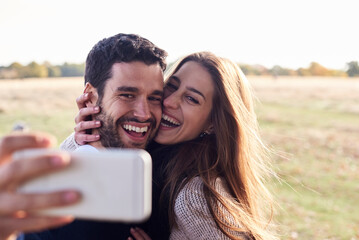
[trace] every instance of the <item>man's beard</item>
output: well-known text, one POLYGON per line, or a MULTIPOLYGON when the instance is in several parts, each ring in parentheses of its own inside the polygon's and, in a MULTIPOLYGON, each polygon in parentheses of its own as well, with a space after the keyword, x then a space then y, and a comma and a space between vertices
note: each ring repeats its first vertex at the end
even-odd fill
MULTIPOLYGON (((144 146, 143 143, 134 143, 133 142, 131 146, 126 146, 121 139, 120 135, 119 134, 119 127, 120 129, 122 123, 128 121, 141 122, 134 118, 122 117, 120 118, 115 122, 113 118, 107 114, 103 109, 100 113, 95 116, 95 120, 101 121, 102 125, 101 126, 98 130, 100 135, 100 140, 103 147, 108 148, 127 148, 131 147, 136 148, 145 148, 150 140, 152 140, 154 136, 147 137, 147 141, 144 146)), ((156 126, 156 121, 153 119, 151 119, 146 122, 150 122, 152 126, 156 126)))
POLYGON ((114 125, 114 119, 106 114, 102 109, 102 112, 95 116, 95 120, 101 121, 102 125, 98 130, 100 135, 100 140, 103 147, 108 148, 123 148, 125 147, 119 135, 118 128, 121 126, 116 122, 114 125))

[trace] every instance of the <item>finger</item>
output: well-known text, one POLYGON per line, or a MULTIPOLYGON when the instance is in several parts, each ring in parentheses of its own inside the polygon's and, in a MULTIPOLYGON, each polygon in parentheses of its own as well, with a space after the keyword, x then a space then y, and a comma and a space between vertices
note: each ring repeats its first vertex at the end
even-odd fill
POLYGON ((9 162, 3 165, 0 169, 0 189, 15 187, 19 184, 31 178, 53 171, 61 169, 69 165, 71 161, 69 153, 65 152, 61 153, 41 156, 27 159, 26 158, 14 161, 9 162))
POLYGON ((76 102, 79 110, 80 109, 86 107, 85 103, 90 99, 90 93, 85 93, 81 94, 78 98, 77 96, 76 102))
POLYGON ((145 240, 151 240, 151 239, 148 234, 144 232, 141 228, 135 227, 135 231, 139 233, 144 239, 145 240))
POLYGON ((101 126, 101 122, 99 121, 82 121, 77 124, 76 125, 74 129, 74 131, 79 133, 80 132, 84 132, 85 130, 99 128, 101 126))
POLYGON ((100 111, 100 107, 98 106, 92 107, 88 107, 84 106, 86 107, 81 108, 78 113, 76 117, 75 118, 75 123, 78 123, 82 121, 88 120, 90 116, 94 114, 98 114, 100 111))
POLYGON ((9 192, 0 194, 0 203, 1 201, 0 210, 0 216, 10 215, 18 211, 25 211, 27 212, 42 209, 54 207, 64 206, 76 203, 82 198, 79 192, 71 190, 67 191, 62 191, 46 193, 38 194, 31 194, 11 193, 9 192))
POLYGON ((143 236, 133 228, 132 229, 131 227, 130 232, 134 238, 136 240, 144 240, 143 236))
POLYGON ((94 135, 78 133, 75 132, 75 140, 79 145, 83 145, 89 142, 99 141, 98 140, 100 139, 100 135, 96 134, 94 135))
POLYGON ((56 217, 36 216, 30 216, 22 219, 12 218, 0 218, 0 227, 1 231, 5 236, 6 232, 10 235, 15 232, 30 232, 41 231, 47 229, 61 226, 73 222, 74 218, 69 216, 63 217, 56 217))
POLYGON ((135 227, 137 228, 132 228, 131 227, 130 232, 136 240, 151 240, 151 239, 142 229, 135 227))
POLYGON ((44 148, 52 146, 54 146, 56 142, 56 140, 53 136, 46 134, 42 133, 38 133, 24 134, 20 133, 22 134, 14 134, 3 137, 0 141, 0 164, 5 162, 9 160, 12 153, 17 150, 29 148, 44 148))

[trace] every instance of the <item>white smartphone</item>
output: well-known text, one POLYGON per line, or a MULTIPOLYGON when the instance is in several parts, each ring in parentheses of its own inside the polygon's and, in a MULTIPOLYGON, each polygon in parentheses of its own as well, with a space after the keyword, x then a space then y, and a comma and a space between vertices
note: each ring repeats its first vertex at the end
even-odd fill
MULTIPOLYGON (((82 195, 82 199, 80 203, 71 206, 59 207, 37 211, 42 214, 57 216, 66 215, 72 215, 77 218, 129 222, 138 222, 146 220, 151 215, 152 185, 152 162, 149 153, 144 150, 124 149, 109 149, 97 152, 78 152, 70 153, 72 160, 70 166, 62 170, 45 175, 39 177, 28 181, 21 186, 18 191, 24 193, 42 193, 61 190, 75 189, 80 191, 82 195)), ((38 149, 33 149, 16 152, 12 158, 16 159, 28 158, 60 151, 61 150, 38 149)))

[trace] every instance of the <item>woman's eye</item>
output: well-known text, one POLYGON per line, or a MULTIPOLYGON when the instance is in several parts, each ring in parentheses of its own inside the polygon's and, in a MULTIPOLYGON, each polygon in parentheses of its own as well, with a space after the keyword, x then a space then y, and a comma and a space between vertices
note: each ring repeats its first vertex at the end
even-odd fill
POLYGON ((199 104, 199 101, 194 98, 190 96, 187 96, 187 99, 193 103, 198 104, 199 104))

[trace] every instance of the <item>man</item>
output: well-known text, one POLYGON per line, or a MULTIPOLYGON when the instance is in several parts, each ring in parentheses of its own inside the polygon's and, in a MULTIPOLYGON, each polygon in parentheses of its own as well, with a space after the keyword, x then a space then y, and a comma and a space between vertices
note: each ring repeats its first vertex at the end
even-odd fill
MULTIPOLYGON (((155 135, 161 119, 162 110, 163 80, 163 72, 166 66, 165 60, 167 53, 146 39, 137 35, 127 34, 119 34, 96 43, 86 59, 85 88, 84 92, 89 94, 88 106, 100 105, 101 109, 100 113, 92 117, 101 122, 101 128, 95 131, 102 136, 100 140, 89 144, 84 147, 86 151, 93 151, 97 149, 111 147, 144 148, 155 135)), ((92 221, 76 221, 64 227, 36 234, 25 235, 25 239, 105 239, 109 238, 120 239, 127 238, 130 234, 130 225, 115 223, 104 223, 92 221)))
MULTIPOLYGON (((89 99, 86 106, 100 106, 101 112, 92 117, 102 123, 101 127, 93 132, 101 136, 100 140, 81 147, 78 151, 93 151, 97 149, 113 147, 128 148, 145 148, 149 141, 155 136, 161 120, 162 110, 163 84, 163 72, 166 66, 165 59, 167 53, 146 39, 137 35, 127 34, 118 34, 97 43, 89 53, 86 61, 85 78, 85 88, 84 92, 89 94, 89 99)), ((61 228, 43 232, 38 234, 26 235, 24 239, 106 239, 110 238, 125 239, 129 236, 132 225, 91 221, 78 220, 61 228)))

